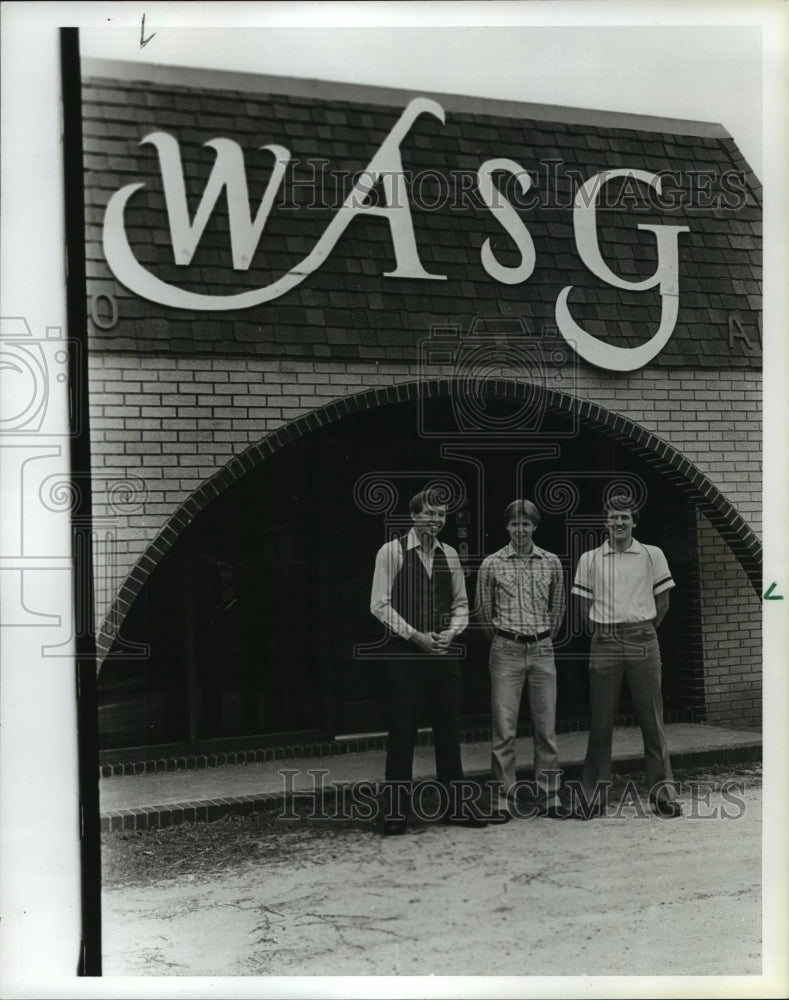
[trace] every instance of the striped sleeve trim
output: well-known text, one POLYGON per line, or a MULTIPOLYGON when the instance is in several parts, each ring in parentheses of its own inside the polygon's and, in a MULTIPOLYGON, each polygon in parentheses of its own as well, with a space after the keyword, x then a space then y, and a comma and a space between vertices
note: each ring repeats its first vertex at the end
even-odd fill
POLYGON ((664 578, 660 582, 656 583, 653 589, 653 594, 656 595, 670 589, 674 588, 676 585, 672 577, 670 576, 664 578))
POLYGON ((593 591, 589 588, 575 582, 572 588, 572 592, 581 596, 587 596, 585 595, 593 596, 593 591))
POLYGON ((656 590, 666 584, 674 584, 673 579, 670 574, 660 580, 655 582, 653 589, 656 590))

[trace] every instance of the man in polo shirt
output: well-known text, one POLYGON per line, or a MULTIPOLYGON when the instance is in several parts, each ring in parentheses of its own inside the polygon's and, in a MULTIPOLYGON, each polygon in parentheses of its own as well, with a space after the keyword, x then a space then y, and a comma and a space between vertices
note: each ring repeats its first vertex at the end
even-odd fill
POLYGON ((413 525, 408 534, 383 545, 376 555, 370 610, 389 629, 388 698, 389 733, 385 773, 385 807, 392 805, 382 828, 385 836, 404 834, 411 805, 413 760, 421 699, 427 700, 433 729, 437 777, 446 790, 449 806, 443 821, 473 827, 488 825, 476 816, 464 814, 458 783, 463 781, 459 733, 462 676, 460 659, 452 654, 450 644, 468 625, 468 605, 464 575, 456 550, 436 538, 446 522, 446 508, 433 491, 421 491, 410 500, 409 510, 413 525))
POLYGON ((592 809, 581 815, 598 814, 605 806, 597 794, 606 795, 611 776, 613 730, 623 676, 627 677, 635 713, 643 736, 646 770, 652 808, 657 814, 669 817, 681 815, 681 805, 672 797, 669 783, 673 780, 663 721, 660 652, 656 632, 669 607, 669 592, 675 585, 662 550, 632 538, 639 515, 627 498, 614 496, 606 506, 606 526, 610 537, 600 547, 581 554, 572 591, 592 629, 589 667, 591 723, 583 774, 583 791, 592 809))
POLYGON ((533 536, 541 517, 531 501, 515 500, 507 506, 504 517, 509 543, 485 559, 480 568, 477 586, 477 603, 482 624, 492 641, 489 661, 491 680, 492 723, 491 768, 496 790, 494 822, 505 822, 511 818, 511 797, 516 781, 514 745, 523 684, 527 683, 533 734, 535 779, 540 795, 540 811, 543 816, 560 819, 565 817, 566 811, 559 802, 559 758, 555 732, 556 678, 553 643, 564 615, 565 600, 562 570, 559 558, 534 544, 533 536))

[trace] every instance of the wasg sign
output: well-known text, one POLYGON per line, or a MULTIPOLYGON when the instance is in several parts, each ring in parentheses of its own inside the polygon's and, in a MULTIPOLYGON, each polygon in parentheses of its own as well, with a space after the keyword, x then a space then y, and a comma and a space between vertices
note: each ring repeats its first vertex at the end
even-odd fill
MULTIPOLYGON (((141 297, 168 307, 208 311, 248 309, 276 299, 302 283, 325 262, 347 227, 358 216, 381 215, 389 224, 396 268, 383 276, 441 282, 447 275, 427 272, 420 261, 405 183, 400 146, 418 116, 429 113, 444 124, 445 114, 440 104, 427 98, 416 98, 410 102, 309 254, 286 274, 265 287, 222 296, 191 292, 165 282, 144 268, 133 254, 126 234, 124 214, 128 201, 144 184, 130 184, 117 191, 109 201, 103 226, 103 247, 107 262, 119 281, 141 297), (365 199, 379 182, 382 187, 382 204, 365 204, 365 199)), ((661 298, 660 326, 644 344, 630 349, 608 344, 589 334, 574 321, 567 301, 573 286, 563 288, 554 306, 558 330, 578 354, 592 364, 614 371, 633 371, 646 365, 663 349, 674 331, 678 312, 678 236, 689 227, 641 224, 637 228, 655 233, 658 267, 647 279, 627 281, 613 272, 603 260, 597 236, 596 207, 602 187, 612 178, 627 177, 648 185, 661 194, 660 176, 632 168, 601 171, 587 180, 576 193, 573 211, 574 237, 580 258, 592 274, 613 287, 641 292, 658 286, 661 298)), ((255 218, 251 217, 242 149, 233 140, 218 138, 204 144, 216 150, 216 159, 194 219, 190 222, 182 161, 177 140, 164 132, 154 132, 141 140, 157 148, 175 263, 188 267, 223 188, 226 192, 233 266, 239 271, 249 268, 290 159, 289 150, 274 144, 261 147, 274 156, 274 167, 255 218)), ((494 186, 494 173, 511 172, 524 195, 532 183, 524 168, 509 158, 485 160, 476 172, 480 198, 518 248, 521 263, 508 266, 498 262, 488 239, 481 247, 480 261, 487 274, 499 283, 516 284, 527 281, 535 268, 536 252, 530 233, 514 207, 494 186)))

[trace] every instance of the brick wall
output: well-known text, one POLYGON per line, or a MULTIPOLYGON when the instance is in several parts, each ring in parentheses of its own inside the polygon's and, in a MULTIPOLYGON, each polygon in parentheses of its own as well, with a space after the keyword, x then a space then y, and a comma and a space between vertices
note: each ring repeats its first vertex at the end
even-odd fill
POLYGON ((762 712, 761 703, 762 689, 761 602, 748 581, 741 567, 717 532, 703 516, 698 515, 697 532, 700 572, 701 623, 705 669, 705 690, 706 718, 709 723, 739 726, 757 726, 761 724, 762 712))
MULTIPOLYGON (((94 485, 94 513, 97 525, 108 528, 96 542, 96 622, 100 625, 118 588, 146 548, 181 503, 234 456, 290 420, 339 398, 375 387, 415 380, 421 374, 416 365, 282 360, 151 357, 117 354, 91 355, 91 427, 94 485)), ((721 491, 757 534, 760 528, 761 484, 760 413, 760 373, 753 370, 656 372, 644 370, 623 376, 604 376, 585 370, 572 377, 576 395, 630 418, 686 455, 721 491)), ((431 376, 453 375, 451 367, 430 371, 431 376)))

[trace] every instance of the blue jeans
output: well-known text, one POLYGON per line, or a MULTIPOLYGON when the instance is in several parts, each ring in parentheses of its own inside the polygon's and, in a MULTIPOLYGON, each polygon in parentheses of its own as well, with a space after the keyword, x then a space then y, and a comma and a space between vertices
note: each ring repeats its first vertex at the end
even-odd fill
POLYGON ((494 636, 490 654, 492 717, 491 769, 494 782, 502 783, 496 808, 506 808, 506 799, 516 782, 515 757, 514 747, 523 682, 528 682, 528 698, 533 732, 535 780, 546 805, 556 804, 559 787, 559 758, 555 730, 556 692, 556 675, 552 640, 547 638, 531 644, 525 644, 499 636, 494 636))
POLYGON ((583 785, 587 796, 593 793, 597 784, 610 782, 612 766, 612 737, 623 675, 627 677, 635 714, 643 736, 646 776, 650 790, 663 781, 673 781, 664 727, 661 682, 661 658, 655 629, 650 621, 641 625, 621 626, 607 632, 597 627, 591 642, 589 667, 591 720, 589 738, 583 774, 583 785))

